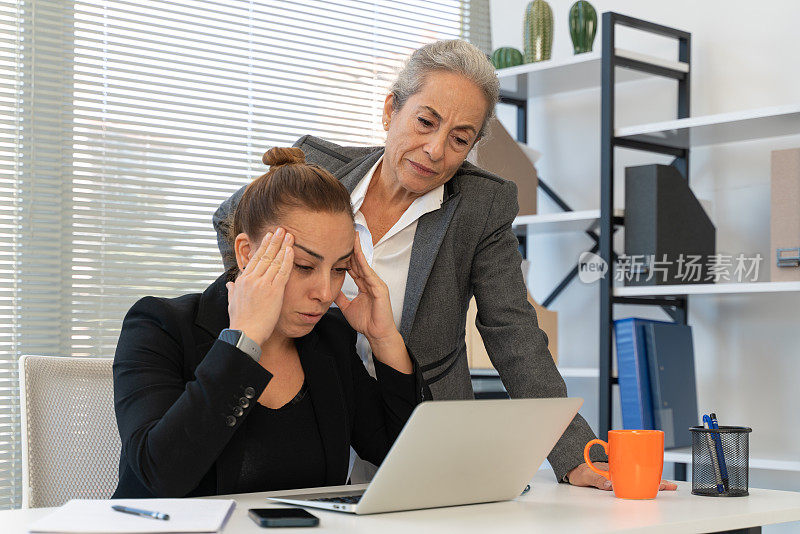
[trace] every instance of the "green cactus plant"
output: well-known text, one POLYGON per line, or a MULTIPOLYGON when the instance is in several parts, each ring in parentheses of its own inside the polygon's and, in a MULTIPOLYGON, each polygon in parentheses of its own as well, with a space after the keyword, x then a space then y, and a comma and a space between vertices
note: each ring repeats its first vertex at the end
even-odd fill
POLYGON ((491 59, 492 63, 496 69, 500 69, 520 65, 524 63, 523 55, 518 49, 510 47, 502 47, 495 50, 492 54, 491 59))
POLYGON ((553 16, 551 6, 544 0, 534 0, 527 5, 525 14, 524 35, 524 58, 526 63, 549 60, 551 56, 553 37, 553 16))
POLYGON ((593 43, 597 29, 597 14, 594 8, 588 1, 582 0, 578 0, 572 6, 569 12, 569 28, 575 54, 578 54, 592 51, 593 43))

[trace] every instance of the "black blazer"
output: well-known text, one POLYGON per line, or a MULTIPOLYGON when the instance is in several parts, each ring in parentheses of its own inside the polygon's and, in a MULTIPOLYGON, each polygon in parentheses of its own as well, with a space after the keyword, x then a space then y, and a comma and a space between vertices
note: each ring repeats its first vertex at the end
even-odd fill
MULTIPOLYGON (((229 324, 224 274, 200 294, 191 294, 172 299, 145 297, 134 305, 124 319, 113 366, 115 411, 122 444, 119 483, 113 498, 200 496, 231 493, 241 466, 232 445, 239 427, 273 376, 243 352, 216 338, 229 324)), ((376 361, 377 381, 369 376, 355 350, 356 335, 337 309, 331 309, 307 336, 295 340, 322 440, 326 465, 326 485, 345 484, 351 444, 361 457, 379 465, 416 405, 430 395, 415 361, 412 379, 376 361)))

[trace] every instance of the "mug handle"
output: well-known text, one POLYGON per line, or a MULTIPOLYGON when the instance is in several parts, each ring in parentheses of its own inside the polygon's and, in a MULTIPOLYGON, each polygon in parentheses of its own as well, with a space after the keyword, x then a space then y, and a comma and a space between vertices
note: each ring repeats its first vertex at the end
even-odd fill
POLYGON ((598 439, 593 439, 586 444, 584 451, 584 458, 586 463, 591 470, 609 480, 611 480, 609 472, 601 470, 595 467, 590 458, 589 455, 590 450, 593 445, 601 445, 604 449, 607 455, 608 453, 608 443, 602 440, 598 439))

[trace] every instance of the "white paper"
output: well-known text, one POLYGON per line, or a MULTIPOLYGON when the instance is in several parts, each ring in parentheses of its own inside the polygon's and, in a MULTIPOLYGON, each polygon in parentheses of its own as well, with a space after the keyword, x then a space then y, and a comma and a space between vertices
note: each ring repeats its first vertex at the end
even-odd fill
POLYGON ((209 499, 131 499, 97 500, 77 499, 70 501, 51 514, 29 525, 29 532, 86 534, 91 533, 167 533, 218 532, 235 506, 235 500, 209 499), (112 509, 112 504, 168 514, 170 520, 160 520, 123 513, 112 509))

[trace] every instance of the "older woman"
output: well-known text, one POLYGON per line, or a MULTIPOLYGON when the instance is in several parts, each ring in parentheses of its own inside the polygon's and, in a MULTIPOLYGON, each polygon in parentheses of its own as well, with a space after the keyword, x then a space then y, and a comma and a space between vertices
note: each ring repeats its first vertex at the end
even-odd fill
MULTIPOLYGON (((339 146, 307 135, 296 142, 309 158, 332 172, 348 189, 355 214, 356 227, 368 261, 389 287, 395 321, 409 348, 419 356, 419 363, 435 400, 473 398, 465 344, 465 325, 469 301, 474 293, 478 309, 477 326, 493 363, 511 397, 566 397, 566 387, 548 351, 546 334, 538 327, 535 311, 528 302, 520 268, 521 258, 511 226, 518 209, 516 185, 464 161, 468 153, 482 137, 499 97, 499 84, 494 69, 480 50, 461 40, 435 42, 414 51, 385 99, 382 122, 387 135, 385 147, 360 148, 339 146)), ((590 471, 583 460, 583 446, 595 436, 583 418, 577 414, 548 458, 558 480, 578 485, 610 489, 604 478, 590 471)), ((239 192, 221 206, 215 215, 215 227, 238 202, 239 192)), ((371 372, 373 366, 368 342, 359 338, 359 352, 371 372)), ((356 287, 347 280, 342 291, 351 295, 356 287)), ((592 461, 605 461, 605 456, 594 448, 592 461)), ((226 253, 225 241, 220 241, 221 252, 226 253)))

